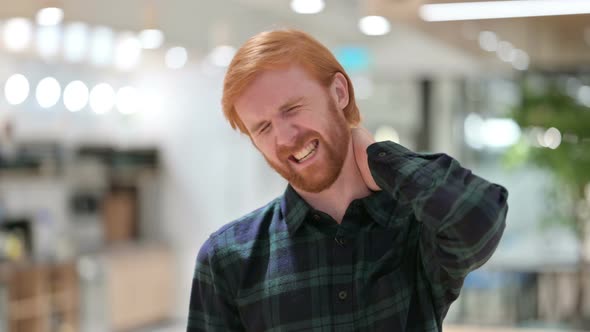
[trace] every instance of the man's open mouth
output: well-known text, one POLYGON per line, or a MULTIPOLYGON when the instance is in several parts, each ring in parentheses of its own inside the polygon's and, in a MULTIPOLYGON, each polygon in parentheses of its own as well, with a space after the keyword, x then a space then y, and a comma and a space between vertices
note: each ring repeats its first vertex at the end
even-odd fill
POLYGON ((316 139, 310 142, 310 143, 300 150, 294 154, 288 159, 290 159, 295 162, 300 163, 301 163, 313 156, 317 150, 319 143, 320 142, 316 139))

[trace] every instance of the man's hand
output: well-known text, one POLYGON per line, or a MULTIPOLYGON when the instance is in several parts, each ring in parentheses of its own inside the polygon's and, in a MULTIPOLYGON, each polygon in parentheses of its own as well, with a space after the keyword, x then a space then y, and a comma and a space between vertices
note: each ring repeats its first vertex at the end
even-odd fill
POLYGON ((375 142, 375 141, 370 132, 366 129, 362 127, 351 128, 351 136, 356 164, 365 183, 370 190, 375 191, 380 191, 381 189, 377 184, 374 179, 371 173, 368 162, 367 150, 368 146, 375 142))

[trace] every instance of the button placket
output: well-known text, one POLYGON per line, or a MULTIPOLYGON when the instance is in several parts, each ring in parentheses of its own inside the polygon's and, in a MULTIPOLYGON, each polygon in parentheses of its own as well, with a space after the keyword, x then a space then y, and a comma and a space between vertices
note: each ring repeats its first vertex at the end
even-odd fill
POLYGON ((332 287, 334 303, 334 314, 348 314, 352 312, 354 304, 354 273, 353 269, 354 259, 354 245, 352 245, 351 238, 346 236, 346 231, 340 227, 334 235, 333 255, 335 266, 339 267, 339 271, 337 279, 332 287), (349 281, 345 281, 347 278, 349 281))

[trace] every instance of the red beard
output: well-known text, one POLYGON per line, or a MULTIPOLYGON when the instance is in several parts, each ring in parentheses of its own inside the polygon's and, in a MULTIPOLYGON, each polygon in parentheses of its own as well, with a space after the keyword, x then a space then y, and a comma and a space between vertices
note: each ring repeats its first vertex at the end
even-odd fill
POLYGON ((332 128, 331 126, 324 137, 317 132, 312 130, 307 131, 301 134, 291 146, 277 146, 277 158, 282 163, 274 163, 264 156, 269 165, 275 170, 294 187, 307 192, 316 193, 320 192, 330 187, 337 179, 342 169, 348 150, 351 135, 349 127, 346 121, 337 115, 338 110, 332 101, 329 105, 330 111, 333 115, 332 128), (323 158, 311 161, 314 162, 302 170, 296 170, 290 157, 314 139, 319 140, 317 155, 312 158, 323 158))

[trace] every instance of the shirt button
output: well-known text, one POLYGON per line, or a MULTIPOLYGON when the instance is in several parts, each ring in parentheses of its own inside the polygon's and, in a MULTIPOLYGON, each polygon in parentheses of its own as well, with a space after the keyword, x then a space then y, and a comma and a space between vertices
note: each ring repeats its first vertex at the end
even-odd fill
POLYGON ((313 217, 316 221, 318 221, 322 218, 317 214, 314 214, 313 217))
POLYGON ((388 154, 385 152, 381 152, 377 155, 380 157, 384 157, 388 154))
POLYGON ((340 300, 344 300, 346 299, 348 294, 347 293, 347 292, 343 290, 344 291, 340 291, 338 294, 338 296, 340 300))
POLYGON ((346 240, 345 238, 337 237, 336 236, 335 240, 340 246, 344 246, 346 244, 346 240))

